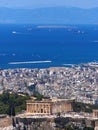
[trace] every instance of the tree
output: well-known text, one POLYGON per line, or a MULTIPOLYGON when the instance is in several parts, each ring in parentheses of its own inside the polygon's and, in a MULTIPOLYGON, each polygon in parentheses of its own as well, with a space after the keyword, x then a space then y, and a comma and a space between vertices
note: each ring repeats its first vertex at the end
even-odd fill
POLYGON ((6 113, 10 116, 15 116, 15 106, 13 102, 11 103, 11 101, 9 104, 8 113, 6 113))

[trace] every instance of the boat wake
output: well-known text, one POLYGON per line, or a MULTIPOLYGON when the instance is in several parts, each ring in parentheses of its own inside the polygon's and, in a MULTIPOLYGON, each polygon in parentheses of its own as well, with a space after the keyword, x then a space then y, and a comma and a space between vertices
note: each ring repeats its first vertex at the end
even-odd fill
POLYGON ((96 43, 98 43, 98 40, 95 40, 97 41, 93 41, 96 43))
POLYGON ((29 33, 24 33, 20 32, 12 31, 12 34, 17 35, 32 35, 29 33))

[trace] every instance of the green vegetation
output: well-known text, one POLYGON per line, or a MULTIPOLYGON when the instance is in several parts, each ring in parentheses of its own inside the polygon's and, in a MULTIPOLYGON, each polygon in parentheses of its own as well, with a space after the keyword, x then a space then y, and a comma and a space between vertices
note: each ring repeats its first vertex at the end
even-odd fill
POLYGON ((86 104, 78 102, 74 102, 73 105, 73 110, 76 112, 85 112, 92 113, 93 108, 94 109, 98 109, 98 105, 86 104))
POLYGON ((95 129, 90 127, 86 127, 82 130, 93 130, 95 129))
POLYGON ((94 130, 94 128, 88 127, 86 127, 82 129, 83 128, 73 127, 69 125, 70 126, 65 126, 64 130, 94 130))
POLYGON ((37 101, 38 99, 39 101, 43 99, 45 97, 39 93, 40 92, 34 91, 33 94, 34 98, 35 96, 37 101))
MULTIPOLYGON (((79 127, 81 126, 75 125, 79 123, 78 119, 76 122, 74 119, 68 117, 66 118, 62 117, 58 117, 54 119, 54 121, 56 125, 57 130, 63 130, 61 129, 66 130, 94 130, 94 128, 90 127, 86 127, 86 124, 84 127, 84 124, 82 121, 83 124, 80 125, 83 126, 84 128, 79 127)), ((85 120, 84 121, 85 123, 85 120)))
POLYGON ((45 97, 38 92, 36 90, 35 92, 34 90, 33 95, 36 99, 36 100, 41 101, 43 99, 49 99, 49 97, 45 97))
POLYGON ((26 100, 30 99, 30 96, 26 95, 19 95, 15 93, 10 94, 9 92, 5 92, 1 95, 0 96, 0 114, 4 114, 13 115, 14 117, 15 113, 21 112, 23 112, 21 111, 26 109, 26 100))
MULTIPOLYGON (((26 110, 26 100, 29 100, 30 98, 30 96, 26 94, 25 95, 23 94, 11 93, 11 94, 7 91, 5 92, 1 95, 0 96, 0 114, 7 114, 11 116, 12 114, 14 117, 15 113, 23 112, 21 111, 26 110)), ((35 90, 33 95, 36 99, 37 100, 39 101, 43 99, 44 97, 45 99, 49 97, 45 97, 36 91, 35 90)))

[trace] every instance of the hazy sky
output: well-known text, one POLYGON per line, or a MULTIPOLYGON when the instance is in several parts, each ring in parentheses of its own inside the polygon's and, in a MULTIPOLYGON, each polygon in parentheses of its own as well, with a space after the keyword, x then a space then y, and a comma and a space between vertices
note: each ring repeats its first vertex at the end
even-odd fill
POLYGON ((98 0, 0 0, 0 7, 12 7, 17 8, 15 7, 22 8, 20 7, 25 8, 37 8, 44 7, 59 6, 73 6, 77 7, 86 8, 98 7, 98 0))

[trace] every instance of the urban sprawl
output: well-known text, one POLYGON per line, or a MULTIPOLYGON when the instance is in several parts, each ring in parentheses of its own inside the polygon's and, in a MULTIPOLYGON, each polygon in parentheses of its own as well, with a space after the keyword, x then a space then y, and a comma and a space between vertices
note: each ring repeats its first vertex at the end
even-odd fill
POLYGON ((74 99, 79 102, 94 104, 98 104, 98 67, 97 63, 87 63, 89 64, 73 65, 70 67, 56 67, 41 69, 36 68, 34 69, 25 68, 9 69, 1 69, 0 72, 0 93, 7 90, 18 93, 27 93, 32 96, 35 90, 46 97, 54 97, 70 99, 74 99))

